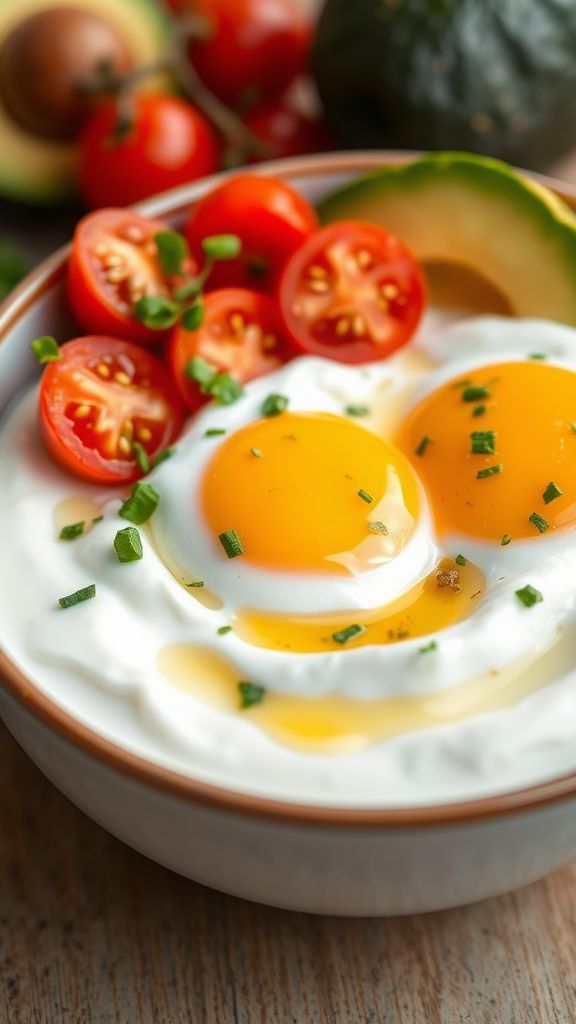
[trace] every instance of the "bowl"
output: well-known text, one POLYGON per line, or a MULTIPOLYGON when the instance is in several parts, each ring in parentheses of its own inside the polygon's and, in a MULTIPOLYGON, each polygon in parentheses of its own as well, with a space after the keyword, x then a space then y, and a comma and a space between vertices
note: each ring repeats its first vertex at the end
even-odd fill
MULTIPOLYGON (((476 901, 522 886, 563 865, 576 854, 576 773, 488 798, 449 804, 406 808, 359 809, 302 805, 263 798, 215 786, 157 765, 108 740, 35 686, 6 654, 0 651, 0 714, 14 736, 48 778, 85 813, 129 845, 172 870, 211 887, 264 904, 315 913, 362 916, 404 914, 441 909, 476 901)), ((65 308, 63 283, 68 246, 42 263, 12 294, 0 310, 0 412, 35 372, 27 342, 49 329, 60 337, 70 336, 73 328, 65 308)), ((278 174, 313 199, 355 176, 388 163, 404 161, 410 154, 373 152, 309 157, 262 165, 255 173, 278 174)), ((143 212, 178 224, 189 205, 213 186, 214 178, 168 192, 139 206, 143 212)), ((575 207, 576 192, 555 181, 546 184, 575 207)))

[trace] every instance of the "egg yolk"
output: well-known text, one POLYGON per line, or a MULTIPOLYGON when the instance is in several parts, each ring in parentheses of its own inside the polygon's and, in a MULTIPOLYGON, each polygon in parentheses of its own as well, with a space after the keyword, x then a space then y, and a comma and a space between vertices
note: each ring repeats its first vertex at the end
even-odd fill
POLYGON ((235 530, 244 549, 241 557, 259 567, 329 574, 356 575, 389 561, 400 551, 413 531, 419 508, 418 487, 408 460, 394 445, 346 419, 330 414, 293 414, 288 412, 249 424, 222 443, 206 469, 202 485, 201 502, 205 520, 217 543, 220 535, 235 530))
POLYGON ((576 521, 576 374, 569 370, 533 359, 481 367, 464 380, 451 381, 430 395, 416 407, 401 428, 397 441, 414 465, 426 489, 439 533, 458 532, 474 537, 506 544, 517 539, 536 538, 549 531, 573 526, 576 521))

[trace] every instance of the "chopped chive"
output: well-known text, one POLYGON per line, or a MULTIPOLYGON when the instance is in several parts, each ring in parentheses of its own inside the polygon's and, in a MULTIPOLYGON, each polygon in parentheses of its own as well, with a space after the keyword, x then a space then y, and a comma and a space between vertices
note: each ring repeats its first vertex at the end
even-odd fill
POLYGON ((142 445, 138 442, 132 442, 132 448, 136 463, 143 474, 149 473, 151 468, 151 463, 148 454, 142 445))
POLYGON ((163 330, 172 326, 178 321, 181 310, 179 303, 165 297, 152 295, 148 296, 145 295, 137 301, 133 309, 133 313, 136 319, 147 327, 156 330, 163 330))
POLYGON ((357 493, 360 498, 367 503, 372 503, 374 500, 373 496, 371 495, 363 489, 359 489, 357 493))
POLYGON ((208 393, 214 400, 223 405, 230 405, 244 395, 244 390, 242 386, 237 380, 227 373, 218 373, 213 379, 206 393, 208 393))
POLYGON ((102 515, 100 515, 92 519, 92 523, 95 524, 96 524, 104 520, 104 516, 102 515))
POLYGON ((353 624, 332 634, 332 639, 337 643, 343 645, 353 638, 364 634, 367 630, 364 626, 357 624, 353 624))
POLYGON ((175 453, 176 449, 173 447, 167 447, 159 452, 152 458, 151 463, 151 467, 155 468, 162 463, 172 457, 175 453))
POLYGON ((69 541, 74 539, 83 534, 85 526, 85 520, 77 523, 68 525, 63 527, 60 532, 59 539, 69 541))
POLYGON ((228 557, 229 558, 233 558, 244 553, 245 549, 237 532, 234 528, 219 534, 219 539, 228 557))
POLYGON ((511 535, 506 533, 502 536, 501 541, 501 543, 500 541, 501 546, 505 546, 509 545, 512 539, 511 535))
POLYGON ((420 442, 415 450, 415 454, 419 456, 423 456, 429 444, 432 443, 432 439, 429 436, 425 435, 420 442))
POLYGON ((555 482, 551 481, 547 486, 542 496, 545 504, 549 504, 550 503, 558 498, 563 495, 563 491, 560 488, 555 482))
POLYGON ((204 437, 212 437, 221 436, 227 433, 225 428, 210 428, 204 431, 204 437))
POLYGON ((200 580, 196 580, 189 582, 185 583, 186 588, 204 588, 205 584, 204 581, 200 580))
POLYGON ((486 413, 487 409, 486 405, 477 405, 472 411, 472 417, 478 417, 483 415, 486 413))
POLYGON ((543 353, 533 353, 529 354, 528 358, 532 360, 543 360, 547 359, 547 354, 543 353))
POLYGON ((576 433, 576 423, 570 423, 569 426, 570 428, 573 433, 576 433))
POLYGON ((438 648, 438 644, 436 640, 432 640, 425 644, 419 648, 419 653, 426 653, 434 651, 438 648))
POLYGON ((232 631, 233 627, 229 625, 225 625, 220 627, 217 629, 217 634, 220 635, 225 635, 230 632, 232 631))
POLYGON ((486 386, 475 386, 474 385, 465 387, 462 393, 462 401, 467 403, 480 401, 481 400, 490 397, 490 389, 486 386))
POLYGON ((531 607, 538 603, 543 601, 543 594, 531 585, 529 584, 524 587, 514 592, 518 598, 525 607, 531 607))
POLYGON ((61 358, 61 353, 57 342, 55 338, 51 336, 44 336, 33 340, 30 344, 30 348, 40 364, 42 365, 46 363, 56 361, 61 358))
POLYGON ((492 466, 488 467, 477 472, 476 477, 477 479, 481 479, 489 477, 493 475, 497 475, 503 472, 503 464, 497 464, 492 466))
POLYGON ((455 563, 459 565, 459 566, 463 566, 467 564, 467 560, 462 554, 458 554, 455 558, 455 563))
POLYGON ((217 371, 215 367, 200 356, 194 356, 186 365, 185 373, 187 377, 193 380, 201 386, 206 386, 211 383, 217 371))
POLYGON ((357 405, 352 404, 345 407, 345 412, 348 416, 355 417, 363 417, 369 415, 371 411, 369 407, 361 404, 357 405))
POLYGON ((263 416, 268 417, 279 415, 287 409, 289 402, 289 398, 281 394, 272 393, 265 399, 262 405, 261 410, 263 416))
POLYGON ((250 451, 253 456, 257 458, 261 458, 263 455, 262 451, 258 448, 251 448, 250 451))
POLYGON ((487 431, 475 431, 470 434, 471 442, 471 452, 474 454, 495 454, 495 440, 496 436, 494 431, 489 430, 487 431))
POLYGON ((130 497, 124 502, 119 511, 119 515, 124 518, 137 525, 140 525, 148 520, 157 508, 160 498, 159 493, 150 485, 138 481, 133 488, 130 497))
POLYGON ((466 378, 458 381, 453 384, 452 386, 454 389, 463 388, 471 384, 471 382, 470 378, 466 378))
POLYGON ((69 595, 58 599, 59 606, 63 608, 68 608, 91 599, 95 597, 96 593, 96 584, 91 584, 69 595))
POLYGON ((388 529, 384 522, 380 521, 371 521, 367 524, 370 531, 383 534, 388 536, 388 529))
POLYGON ((240 697, 240 708, 244 710, 256 705, 262 702, 266 692, 263 686, 247 681, 241 681, 237 684, 240 697))
POLYGON ((136 561, 142 559, 143 555, 143 551, 141 539, 138 531, 135 527, 131 526, 118 531, 114 540, 114 546, 119 562, 126 563, 136 561))
POLYGON ((536 528, 541 534, 546 532, 550 528, 550 524, 542 517, 538 513, 534 512, 528 518, 529 520, 536 528))

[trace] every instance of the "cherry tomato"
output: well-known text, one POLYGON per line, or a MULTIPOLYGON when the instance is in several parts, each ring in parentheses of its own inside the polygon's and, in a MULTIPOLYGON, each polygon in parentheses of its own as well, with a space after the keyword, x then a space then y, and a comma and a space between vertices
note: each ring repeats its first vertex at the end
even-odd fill
POLYGON ((113 101, 105 103, 89 118, 80 135, 78 177, 80 191, 87 204, 92 207, 129 205, 154 194, 210 174, 219 169, 220 147, 211 125, 189 102, 173 96, 144 94, 132 96, 133 121, 127 132, 115 141, 115 133, 118 123, 118 104, 113 101))
MULTIPOLYGON (((131 310, 142 295, 157 295, 168 298, 173 280, 166 277, 157 258, 154 237, 159 231, 167 230, 167 226, 161 222, 148 219, 126 210, 110 209, 97 211, 84 217, 76 227, 68 269, 68 298, 75 318, 85 331, 110 335, 116 335, 145 344, 156 344, 168 335, 146 327, 135 319, 131 310)), ((187 269, 194 269, 191 261, 187 269)))
POLYGON ((255 95, 259 99, 282 92, 306 67, 312 35, 311 21, 300 0, 185 0, 180 8, 182 14, 190 13, 206 20, 208 27, 207 38, 192 41, 189 50, 191 61, 205 84, 219 97, 230 104, 238 104, 243 98, 255 95))
POLYGON ((341 221, 324 228, 313 235, 294 255, 285 268, 279 291, 280 310, 286 332, 299 350, 346 363, 361 363, 385 358, 411 339, 422 315, 425 298, 425 287, 421 269, 409 250, 390 233, 372 224, 352 221, 341 221))
POLYGON ((248 174, 234 176, 211 192, 193 208, 185 230, 193 254, 200 260, 202 254, 201 241, 207 236, 228 233, 237 234, 242 240, 242 254, 235 260, 218 263, 209 277, 208 287, 244 286, 266 291, 273 291, 286 261, 318 224, 315 212, 308 202, 290 187, 277 179, 248 174))
POLYGON ((75 475, 104 484, 116 484, 131 481, 143 475, 135 458, 133 443, 137 441, 150 459, 175 440, 181 429, 183 414, 182 402, 167 370, 154 356, 134 344, 114 338, 90 336, 78 338, 63 345, 60 358, 46 366, 41 381, 39 405, 41 430, 46 446, 55 459, 75 475))
POLYGON ((293 354, 281 335, 276 304, 268 296, 238 288, 231 288, 212 292, 205 297, 205 313, 203 325, 197 331, 187 331, 182 327, 175 327, 167 355, 175 380, 185 401, 193 411, 207 400, 196 383, 186 376, 186 366, 194 356, 200 356, 222 372, 228 373, 242 384, 275 370, 293 354))
MULTIPOLYGON (((245 123, 255 137, 266 145, 266 154, 259 159, 273 159, 326 151, 334 147, 326 125, 322 120, 309 118, 297 110, 284 98, 280 97, 268 101, 256 107, 244 116, 245 123)), ((253 157, 249 162, 256 162, 253 157)))

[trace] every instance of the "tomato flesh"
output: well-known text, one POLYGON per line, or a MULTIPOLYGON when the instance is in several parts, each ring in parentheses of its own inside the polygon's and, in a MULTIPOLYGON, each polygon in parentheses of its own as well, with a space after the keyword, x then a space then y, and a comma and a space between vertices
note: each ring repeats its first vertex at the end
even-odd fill
MULTIPOLYGON (((154 237, 158 232, 168 230, 164 223, 148 219, 126 210, 106 209, 87 215, 77 224, 68 269, 67 287, 69 300, 75 319, 86 332, 118 336, 144 344, 158 344, 167 334, 146 327, 135 318, 132 311, 136 302, 144 295, 156 295, 169 298, 172 285, 178 282, 165 276, 159 263, 154 237)), ((195 267, 190 263, 188 270, 193 271, 195 267)))
POLYGON ((333 224, 315 233, 293 256, 285 268, 279 291, 280 310, 285 330, 298 350, 347 363, 361 363, 385 358, 410 340, 419 323, 424 308, 425 290, 423 275, 418 263, 403 243, 383 229, 368 223, 348 221, 333 224))
POLYGON ((41 431, 47 448, 58 462, 74 474, 89 480, 110 484, 131 481, 142 475, 133 446, 136 441, 151 459, 175 440, 180 431, 183 418, 182 402, 167 370, 156 358, 136 345, 114 338, 92 336, 78 338, 62 346, 60 359, 47 365, 42 376, 39 403, 41 431))
POLYGON ((183 398, 191 410, 196 410, 208 400, 202 393, 197 383, 186 376, 186 367, 193 356, 200 356, 221 372, 228 373, 242 384, 275 370, 294 354, 281 334, 276 305, 269 297, 244 289, 221 289, 205 296, 205 317, 202 326, 197 331, 187 331, 182 327, 175 327, 169 348, 169 360, 175 381, 183 398))
POLYGON ((305 199, 289 186, 279 180, 251 174, 234 176, 203 198, 192 211, 185 230, 193 255, 200 261, 202 255, 201 240, 207 236, 228 233, 237 234, 242 242, 242 251, 237 259, 216 264, 208 280, 208 289, 239 286, 270 292, 275 290, 280 275, 288 259, 318 225, 315 211, 305 199))

